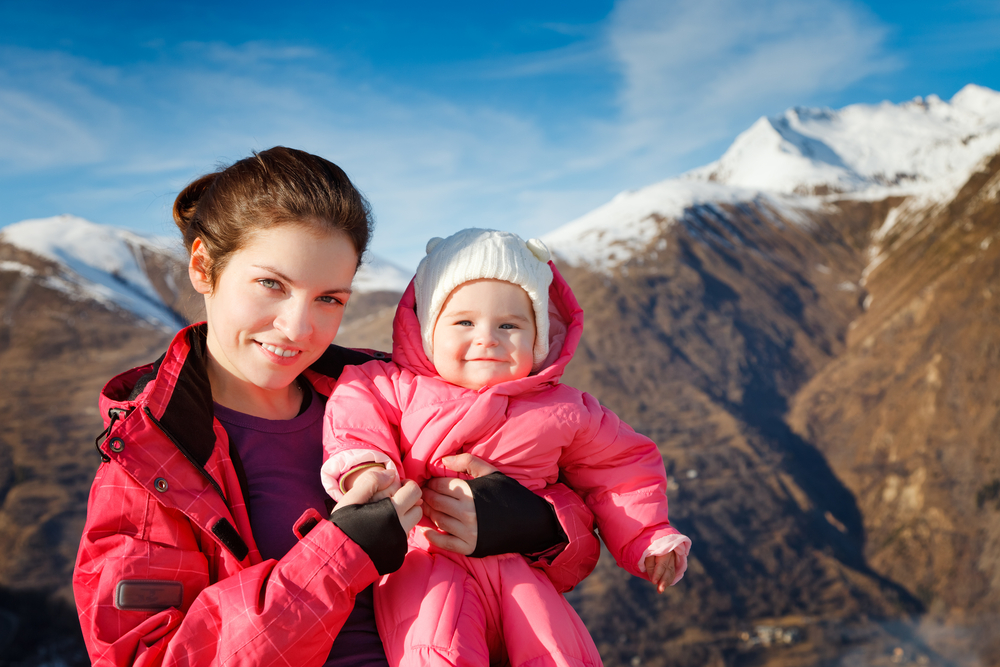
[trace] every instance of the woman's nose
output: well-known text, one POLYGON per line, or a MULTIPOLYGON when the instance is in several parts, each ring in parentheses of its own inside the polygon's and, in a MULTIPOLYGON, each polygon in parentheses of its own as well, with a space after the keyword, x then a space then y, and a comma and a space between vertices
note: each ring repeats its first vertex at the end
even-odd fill
POLYGON ((309 336, 313 330, 313 325, 310 312, 307 304, 301 303, 296 299, 290 299, 274 321, 274 326, 291 341, 301 340, 309 336))

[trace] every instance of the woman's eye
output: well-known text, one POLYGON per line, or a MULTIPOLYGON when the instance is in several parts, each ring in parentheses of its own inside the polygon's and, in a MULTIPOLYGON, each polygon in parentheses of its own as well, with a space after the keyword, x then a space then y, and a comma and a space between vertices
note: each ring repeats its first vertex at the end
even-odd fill
POLYGON ((343 301, 337 297, 333 296, 322 296, 318 299, 325 303, 343 305, 343 301))
POLYGON ((270 279, 261 279, 257 281, 261 286, 267 289, 279 289, 279 284, 276 280, 270 279))

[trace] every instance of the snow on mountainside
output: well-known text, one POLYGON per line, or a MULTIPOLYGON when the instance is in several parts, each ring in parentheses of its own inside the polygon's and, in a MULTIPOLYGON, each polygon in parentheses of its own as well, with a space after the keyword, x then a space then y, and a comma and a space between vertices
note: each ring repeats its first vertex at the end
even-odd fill
MULTIPOLYGON (((106 306, 124 309, 155 326, 174 331, 186 324, 177 313, 165 304, 150 278, 144 258, 150 254, 164 256, 174 262, 186 263, 187 256, 178 237, 148 237, 127 230, 94 223, 69 214, 48 218, 22 221, 0 229, 0 242, 4 242, 55 263, 60 268, 59 275, 42 275, 33 267, 14 261, 0 262, 0 271, 14 271, 42 282, 48 287, 62 292, 77 300, 93 300, 106 306)), ((354 283, 355 290, 362 293, 380 291, 404 291, 411 275, 406 271, 377 257, 371 257, 357 272, 354 283)), ((170 274, 164 276, 168 289, 177 292, 170 274)))
MULTIPOLYGON (((56 263, 61 269, 59 275, 47 276, 41 280, 49 287, 63 292, 77 300, 93 300, 106 306, 122 308, 150 323, 164 328, 175 329, 185 325, 179 316, 166 306, 154 287, 146 270, 143 251, 159 254, 173 254, 181 258, 179 243, 172 239, 145 237, 129 231, 97 224, 67 214, 50 218, 23 221, 0 229, 0 240, 56 263)), ((35 270, 26 265, 6 261, 0 269, 20 272, 29 277, 35 277, 35 270)))
POLYGON ((669 179, 639 190, 621 193, 608 203, 566 225, 543 236, 544 243, 562 259, 573 265, 587 264, 593 269, 605 271, 625 261, 633 255, 646 251, 661 232, 683 216, 686 210, 693 207, 756 201, 763 209, 782 213, 793 220, 796 216, 795 206, 802 203, 795 198, 778 194, 762 193, 746 188, 730 186, 710 181, 669 179))
POLYGON ((876 198, 891 194, 952 195, 984 158, 995 153, 1000 143, 1000 93, 969 84, 946 103, 934 95, 897 105, 886 102, 878 105, 852 105, 840 110, 794 108, 777 117, 762 118, 738 137, 719 161, 688 173, 687 178, 714 180, 735 186, 788 193, 813 194, 816 190, 843 193, 870 191, 876 198))
POLYGON ((384 291, 403 292, 406 288, 413 274, 412 271, 408 271, 368 252, 354 279, 352 287, 356 292, 365 293, 384 291))
POLYGON ((891 216, 893 224, 906 218, 906 212, 948 201, 986 159, 1000 151, 1000 92, 969 84, 947 102, 933 95, 900 104, 852 105, 839 110, 794 108, 779 116, 761 118, 738 137, 718 161, 642 189, 620 194, 607 204, 543 237, 554 252, 572 264, 586 264, 604 272, 648 247, 650 241, 692 207, 753 201, 795 220, 795 209, 814 210, 835 199, 879 200, 891 196, 909 196, 908 204, 891 216))

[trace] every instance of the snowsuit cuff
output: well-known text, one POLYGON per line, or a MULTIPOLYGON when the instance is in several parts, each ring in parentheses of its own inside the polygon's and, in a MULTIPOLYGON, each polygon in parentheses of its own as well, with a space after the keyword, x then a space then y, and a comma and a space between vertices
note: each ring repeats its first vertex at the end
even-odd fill
POLYGON ((324 488, 331 497, 338 501, 343 497, 344 491, 341 487, 341 480, 351 472, 363 467, 369 467, 365 464, 380 464, 395 474, 398 481, 400 476, 396 467, 391 458, 379 450, 373 449, 359 448, 344 450, 338 452, 325 461, 321 468, 321 477, 324 488))
POLYGON ((674 577, 668 585, 673 586, 682 579, 688 564, 688 558, 692 542, 689 538, 681 534, 677 533, 658 538, 644 551, 638 562, 638 570, 646 573, 645 559, 650 556, 659 556, 667 554, 673 551, 676 552, 677 565, 674 577))

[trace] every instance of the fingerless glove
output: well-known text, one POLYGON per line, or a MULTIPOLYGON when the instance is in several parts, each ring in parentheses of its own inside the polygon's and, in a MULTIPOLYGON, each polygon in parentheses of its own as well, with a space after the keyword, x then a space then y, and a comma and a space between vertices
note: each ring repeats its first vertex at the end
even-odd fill
POLYGON ((403 563, 407 550, 407 536, 400 523, 394 506, 388 497, 377 502, 360 505, 350 505, 334 510, 329 519, 353 541, 361 547, 370 558, 381 576, 399 570, 403 563))
POLYGON ((548 502, 503 473, 497 472, 486 476, 467 480, 472 492, 477 514, 478 530, 477 546, 471 556, 477 558, 508 553, 534 554, 543 552, 569 540, 559 523, 554 509, 548 502))

